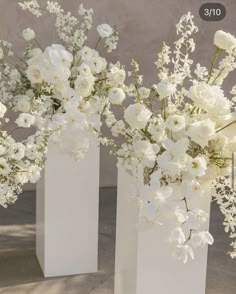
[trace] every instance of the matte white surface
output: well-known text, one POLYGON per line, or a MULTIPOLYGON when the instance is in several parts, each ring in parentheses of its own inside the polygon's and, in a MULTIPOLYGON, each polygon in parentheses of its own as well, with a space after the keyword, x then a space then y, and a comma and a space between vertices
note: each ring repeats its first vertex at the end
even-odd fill
MULTIPOLYGON (((204 294, 206 281, 207 255, 207 248, 196 250, 196 260, 190 262, 185 265, 171 256, 170 249, 165 241, 167 237, 166 227, 160 227, 142 232, 138 231, 137 227, 139 211, 138 207, 132 199, 135 195, 135 190, 142 181, 142 176, 138 175, 137 180, 128 174, 119 166, 118 175, 118 189, 117 212, 116 258, 115 273, 115 294, 204 294), (132 182, 132 188, 129 186, 132 182)), ((198 203, 199 207, 209 212, 210 210, 210 200, 201 198, 198 203)), ((204 229, 208 229, 209 225, 208 223, 204 229)))
POLYGON ((86 158, 79 163, 75 162, 70 156, 60 152, 54 144, 50 146, 44 174, 37 185, 36 214, 36 253, 45 277, 79 274, 97 272, 98 244, 98 219, 99 187, 99 149, 95 140, 91 146, 86 158))

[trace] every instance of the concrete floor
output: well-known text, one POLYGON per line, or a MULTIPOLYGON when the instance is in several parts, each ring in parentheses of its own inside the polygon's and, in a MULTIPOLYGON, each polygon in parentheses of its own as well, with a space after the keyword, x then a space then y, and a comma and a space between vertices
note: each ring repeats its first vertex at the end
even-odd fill
MULTIPOLYGON (((31 192, 25 192, 18 201, 16 205, 7 209, 0 208, 0 294, 114 294, 113 289, 114 285, 113 278, 114 269, 115 235, 116 197, 116 189, 101 189, 100 198, 100 218, 99 241, 99 272, 95 274, 65 277, 44 279, 35 255, 35 193, 31 192)), ((209 248, 209 253, 207 279, 207 287, 206 294, 236 294, 236 260, 231 260, 230 257, 225 255, 228 249, 228 241, 222 229, 221 223, 222 219, 217 207, 213 204, 211 218, 211 231, 215 237, 215 244, 209 248)))

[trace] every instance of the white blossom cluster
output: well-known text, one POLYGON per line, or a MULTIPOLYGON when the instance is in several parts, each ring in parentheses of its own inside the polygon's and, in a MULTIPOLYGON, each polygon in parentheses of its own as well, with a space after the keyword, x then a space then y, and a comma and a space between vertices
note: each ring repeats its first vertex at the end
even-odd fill
MULTIPOLYGON (((33 183, 38 180, 45 161, 49 142, 57 144, 61 151, 70 154, 78 161, 82 160, 88 150, 91 138, 95 136, 100 128, 100 114, 106 102, 104 97, 107 75, 112 75, 110 67, 105 58, 101 57, 98 51, 89 47, 84 44, 87 39, 87 33, 92 27, 93 9, 87 9, 81 4, 78 10, 78 15, 81 19, 73 16, 71 12, 65 12, 61 6, 56 1, 47 1, 46 7, 42 7, 36 0, 19 3, 20 7, 38 17, 46 13, 55 16, 55 25, 58 35, 64 44, 53 44, 45 48, 40 45, 33 29, 27 28, 23 30, 22 35, 26 45, 22 56, 13 53, 12 45, 5 41, 0 41, 0 116, 4 117, 6 110, 15 111, 18 117, 15 121, 16 129, 36 127, 35 133, 25 141, 16 143, 12 136, 2 131, 0 151, 0 174, 2 189, 6 193, 1 193, 1 205, 5 206, 9 203, 15 201, 16 194, 20 194, 22 185, 29 181, 33 183), (11 152, 15 152, 14 158, 11 152)), ((116 30, 107 24, 97 26, 98 40, 97 45, 102 41, 109 52, 116 48, 118 39, 116 30)))
MULTIPOLYGON (((193 21, 193 16, 189 13, 182 17, 177 27, 177 33, 181 37, 176 43, 172 54, 171 48, 164 43, 156 64, 158 68, 160 81, 149 88, 143 86, 143 77, 139 72, 139 65, 132 60, 132 71, 127 73, 134 81, 130 84, 125 84, 126 72, 119 64, 112 66, 107 81, 107 101, 102 113, 106 124, 110 128, 112 137, 105 137, 100 134, 101 144, 112 146, 112 153, 116 155, 119 161, 131 173, 139 167, 143 169, 144 187, 137 200, 140 205, 140 220, 153 224, 159 224, 166 225, 170 233, 169 240, 174 247, 173 251, 175 256, 186 263, 189 258, 193 259, 195 254, 193 249, 213 243, 213 238, 206 228, 209 221, 209 216, 205 209, 204 203, 212 199, 212 190, 218 178, 230 174, 232 153, 236 151, 236 135, 235 128, 236 122, 235 99, 227 98, 223 90, 221 81, 235 68, 236 40, 232 35, 216 31, 215 38, 217 47, 210 70, 198 64, 194 67, 194 62, 190 58, 190 53, 194 51, 195 45, 192 35, 198 30, 193 21), (120 113, 123 109, 123 116, 116 117, 114 113, 114 107, 120 108, 120 113), (128 97, 131 104, 127 107, 126 101, 128 97), (222 44, 228 44, 226 49, 222 44)), ((228 209, 235 212, 235 206, 233 205, 228 209)), ((234 87, 230 94, 236 94, 234 87)), ((231 196, 235 201, 235 193, 231 196)), ((219 195, 218 199, 224 199, 219 195)))

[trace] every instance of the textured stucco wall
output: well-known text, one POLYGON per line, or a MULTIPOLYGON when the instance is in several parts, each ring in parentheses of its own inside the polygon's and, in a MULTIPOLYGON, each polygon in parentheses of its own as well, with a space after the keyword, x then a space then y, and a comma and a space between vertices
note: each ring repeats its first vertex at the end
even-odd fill
MULTIPOLYGON (((113 0, 84 0, 83 4, 87 7, 93 7, 95 12, 95 24, 106 23, 117 25, 120 32, 120 42, 118 50, 113 53, 109 57, 111 61, 119 60, 124 64, 128 65, 131 58, 136 59, 140 64, 141 71, 144 75, 147 86, 156 81, 156 75, 154 63, 156 59, 156 55, 163 41, 170 45, 176 38, 175 31, 175 25, 182 14, 191 11, 196 16, 195 21, 201 31, 196 35, 197 47, 195 54, 196 60, 208 66, 214 49, 212 45, 213 35, 217 29, 222 29, 230 32, 236 34, 236 0, 228 0, 220 1, 226 7, 227 13, 225 19, 219 22, 206 22, 200 19, 198 12, 200 5, 207 2, 202 0, 113 0)), ((16 47, 20 54, 24 44, 20 37, 22 29, 31 26, 36 32, 40 43, 44 46, 57 41, 56 33, 52 25, 52 20, 45 18, 37 19, 21 10, 17 5, 18 0, 0 0, 0 38, 10 40, 16 47)), ((116 173, 115 160, 111 158, 106 150, 102 148, 101 153, 101 171, 100 180, 101 186, 111 186, 116 185, 116 173)), ((61 0, 60 2, 65 9, 76 12, 78 6, 81 1, 71 0, 61 0)), ((97 36, 95 32, 92 32, 90 38, 90 45, 95 44, 97 36)), ((235 76, 231 75, 231 80, 227 83, 232 85, 233 79, 235 80, 235 76)), ((43 0, 38 1, 42 3, 47 2, 43 0)), ((207 1, 210 2, 219 2, 219 1, 207 1)))

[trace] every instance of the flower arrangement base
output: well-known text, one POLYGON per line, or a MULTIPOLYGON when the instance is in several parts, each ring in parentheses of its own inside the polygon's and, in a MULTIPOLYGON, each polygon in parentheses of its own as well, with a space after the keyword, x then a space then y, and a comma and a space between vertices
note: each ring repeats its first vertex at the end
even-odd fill
MULTIPOLYGON (((141 173, 136 177, 130 175, 120 166, 118 172, 117 228, 116 243, 115 285, 115 294, 142 294, 146 293, 151 294, 168 294, 172 293, 179 294, 205 294, 206 275, 207 263, 207 247, 198 249, 195 260, 189 260, 186 265, 171 255, 171 251, 168 242, 164 241, 168 238, 168 227, 156 225, 155 228, 138 229, 139 217, 139 206, 132 199, 136 191, 131 191, 130 186, 138 190, 138 185, 142 185, 143 179, 141 173)), ((198 199, 203 203, 199 203, 198 207, 204 207, 205 211, 210 211, 210 199, 198 199)), ((207 224, 206 229, 208 228, 209 224, 207 224)))
POLYGON ((95 140, 91 143, 89 151, 86 155, 85 159, 78 163, 73 160, 69 155, 63 154, 57 149, 56 145, 50 146, 44 173, 37 185, 36 216, 36 254, 45 277, 61 276, 97 272, 98 246, 98 219, 99 197, 99 149, 95 140))

